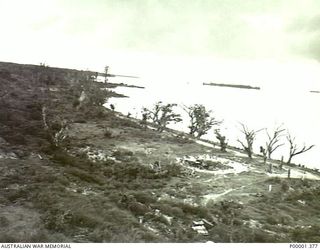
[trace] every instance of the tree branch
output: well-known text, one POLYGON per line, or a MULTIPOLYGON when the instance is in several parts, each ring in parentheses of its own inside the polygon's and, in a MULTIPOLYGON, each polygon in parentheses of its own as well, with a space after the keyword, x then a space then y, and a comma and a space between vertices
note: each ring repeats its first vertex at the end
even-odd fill
POLYGON ((316 145, 312 145, 307 148, 305 145, 301 150, 300 150, 296 152, 295 152, 291 155, 293 156, 306 152, 314 147, 316 145))

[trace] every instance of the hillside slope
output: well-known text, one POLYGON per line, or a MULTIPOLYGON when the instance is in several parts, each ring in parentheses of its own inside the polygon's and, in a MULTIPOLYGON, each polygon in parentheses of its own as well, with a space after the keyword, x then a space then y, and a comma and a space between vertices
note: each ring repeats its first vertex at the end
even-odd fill
POLYGON ((272 174, 266 172, 266 166, 258 155, 251 160, 241 152, 231 148, 225 154, 212 145, 195 139, 183 133, 170 130, 159 133, 150 126, 144 127, 139 120, 126 117, 103 107, 104 99, 113 96, 119 96, 115 92, 99 89, 109 85, 92 81, 88 72, 31 65, 0 63, 0 242, 207 242, 319 242, 320 178, 318 173, 292 166, 291 179, 286 178, 288 166, 278 167, 278 161, 267 162, 275 165, 272 174))

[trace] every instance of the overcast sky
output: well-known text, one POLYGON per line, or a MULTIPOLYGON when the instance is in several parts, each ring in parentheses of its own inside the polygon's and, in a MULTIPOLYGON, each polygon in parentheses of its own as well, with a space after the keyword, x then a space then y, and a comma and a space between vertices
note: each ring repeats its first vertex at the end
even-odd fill
POLYGON ((52 66, 69 67, 86 69, 103 70, 104 65, 109 65, 113 73, 134 74, 150 79, 164 70, 175 79, 195 81, 200 74, 204 78, 200 80, 232 82, 255 82, 267 85, 292 84, 320 89, 320 0, 314 0, 37 0, 0 0, 0 61, 8 61, 38 64, 43 61, 52 66))

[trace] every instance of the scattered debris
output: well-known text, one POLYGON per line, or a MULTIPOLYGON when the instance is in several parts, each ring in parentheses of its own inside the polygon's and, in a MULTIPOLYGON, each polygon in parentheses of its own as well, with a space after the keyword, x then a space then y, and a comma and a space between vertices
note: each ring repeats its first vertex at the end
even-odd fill
POLYGON ((91 188, 84 188, 82 192, 83 195, 96 195, 97 193, 96 192, 91 190, 91 188))
POLYGON ((202 219, 203 222, 208 225, 212 227, 214 226, 212 223, 205 219, 202 219))
POLYGON ((146 225, 145 227, 152 232, 156 234, 159 234, 159 231, 157 229, 150 227, 152 226, 146 225))
POLYGON ((81 154, 82 153, 85 153, 87 155, 88 159, 92 161, 93 162, 102 161, 106 161, 107 159, 111 159, 111 157, 107 156, 107 153, 105 151, 101 150, 92 149, 88 146, 85 148, 80 149, 81 154))
POLYGON ((0 159, 14 159, 14 160, 18 159, 17 155, 16 154, 12 152, 7 153, 3 152, 0 148, 0 159))
POLYGON ((173 217, 163 214, 162 215, 162 216, 166 221, 169 225, 173 225, 172 224, 173 217))
POLYGON ((157 172, 162 170, 160 161, 156 161, 152 164, 150 164, 150 168, 153 170, 157 172))
POLYGON ((247 222, 245 223, 251 228, 261 228, 262 226, 262 224, 256 220, 251 219, 247 222))
POLYGON ((205 155, 200 155, 195 157, 193 156, 187 156, 187 155, 182 158, 177 158, 177 162, 181 164, 190 169, 192 169, 197 172, 216 174, 238 174, 242 172, 247 172, 249 169, 249 165, 233 161, 228 159, 215 156, 207 155, 209 154, 203 154, 205 155))
POLYGON ((252 196, 259 197, 263 197, 265 196, 261 193, 256 193, 252 196))
POLYGON ((206 236, 210 235, 209 234, 204 224, 203 220, 199 220, 201 221, 193 221, 192 228, 194 230, 198 232, 196 233, 206 236))
POLYGON ((142 216, 138 216, 139 223, 142 224, 143 222, 144 217, 142 216))

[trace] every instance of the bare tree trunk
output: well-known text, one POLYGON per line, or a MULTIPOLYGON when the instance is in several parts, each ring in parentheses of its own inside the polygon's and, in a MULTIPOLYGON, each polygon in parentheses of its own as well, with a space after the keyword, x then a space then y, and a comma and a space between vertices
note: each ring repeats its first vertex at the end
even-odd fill
POLYGON ((305 144, 299 151, 297 144, 294 142, 295 138, 292 138, 290 134, 288 132, 287 139, 290 145, 290 149, 289 158, 287 162, 289 164, 290 164, 293 157, 297 155, 301 154, 308 151, 314 147, 315 145, 308 146, 308 148, 305 144))

